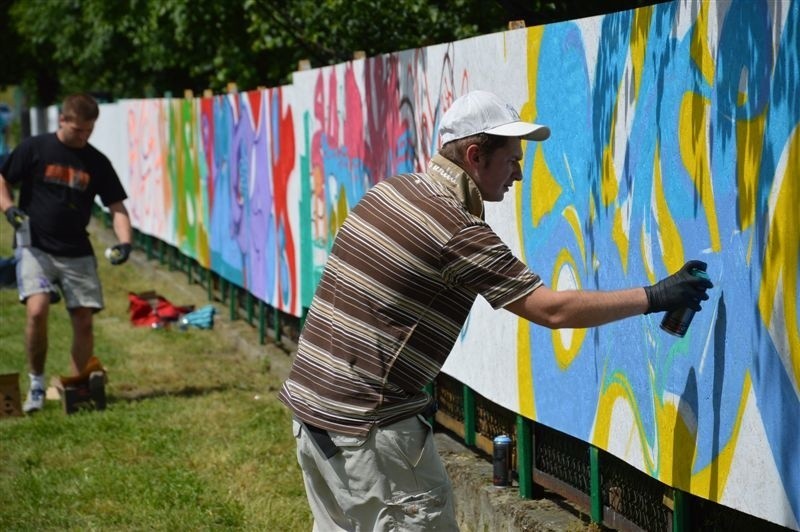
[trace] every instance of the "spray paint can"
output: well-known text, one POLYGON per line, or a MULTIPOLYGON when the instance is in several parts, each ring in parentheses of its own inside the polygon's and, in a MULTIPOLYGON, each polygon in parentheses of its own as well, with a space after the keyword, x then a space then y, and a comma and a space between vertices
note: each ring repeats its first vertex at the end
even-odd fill
POLYGON ((28 216, 23 216, 25 217, 18 218, 19 222, 19 225, 16 229, 15 235, 16 241, 16 246, 20 248, 32 246, 31 245, 30 220, 28 216))
POLYGON ((493 440, 493 482, 494 486, 509 486, 511 483, 511 448, 512 442, 511 438, 506 435, 498 435, 493 440))
MULTIPOLYGON (((695 314, 695 311, 687 307, 686 308, 676 309, 666 313, 660 325, 663 330, 675 336, 684 337, 690 325, 695 314)), ((691 274, 698 278, 709 279, 708 274, 702 270, 695 268, 691 270, 691 274)))

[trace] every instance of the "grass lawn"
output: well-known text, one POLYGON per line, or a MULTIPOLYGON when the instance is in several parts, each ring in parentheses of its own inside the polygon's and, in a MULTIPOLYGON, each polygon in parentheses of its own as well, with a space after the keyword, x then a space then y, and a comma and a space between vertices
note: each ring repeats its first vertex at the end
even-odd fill
MULTIPOLYGON (((101 254, 108 242, 107 230, 94 223, 92 229, 107 308, 95 317, 95 353, 108 370, 108 409, 65 416, 59 401, 47 401, 44 411, 24 418, 0 418, 0 530, 214 530, 223 529, 273 531, 311 530, 311 520, 295 455, 289 413, 275 398, 282 379, 271 370, 270 348, 286 359, 288 355, 272 346, 264 346, 263 357, 241 350, 242 331, 225 319, 225 306, 217 301, 217 320, 212 331, 136 328, 129 324, 127 293, 154 290, 177 305, 208 305, 204 287, 190 287, 184 274, 167 271, 137 252, 125 266, 111 267, 101 254)), ((24 307, 17 302, 16 290, 0 290, 0 374, 19 372, 23 400, 28 387, 27 369, 23 347, 24 307)), ((49 347, 46 378, 68 371, 71 330, 63 302, 50 308, 49 347)), ((0 220, 0 256, 11 256, 12 231, 5 220, 0 220)))

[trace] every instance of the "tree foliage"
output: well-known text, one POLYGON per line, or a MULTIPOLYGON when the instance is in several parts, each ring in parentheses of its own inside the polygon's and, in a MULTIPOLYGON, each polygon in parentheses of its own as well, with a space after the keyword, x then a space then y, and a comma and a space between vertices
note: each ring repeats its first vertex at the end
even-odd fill
MULTIPOLYGON (((6 57, 0 76, 0 85, 21 85, 33 105, 49 105, 70 91, 85 90, 112 98, 155 96, 170 92, 181 95, 184 90, 223 92, 230 81, 244 89, 288 83, 300 59, 308 59, 314 67, 350 60, 356 50, 365 52, 368 56, 455 40, 506 29, 508 20, 524 18, 529 24, 564 18, 571 8, 579 17, 601 11, 596 5, 591 13, 577 1, 501 0, 492 3, 475 0, 291 0, 110 0, 0 0, 0 44, 6 57)), ((644 0, 606 0, 605 5, 619 4, 621 9, 651 2, 644 0)))

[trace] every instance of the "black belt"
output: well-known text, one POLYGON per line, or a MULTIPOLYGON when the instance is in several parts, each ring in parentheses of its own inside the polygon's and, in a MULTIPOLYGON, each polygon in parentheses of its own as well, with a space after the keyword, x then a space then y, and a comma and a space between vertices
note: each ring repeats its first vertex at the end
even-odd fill
POLYGON ((325 457, 327 459, 329 459, 336 455, 340 451, 339 449, 332 440, 328 432, 323 429, 298 420, 303 426, 311 437, 320 451, 325 457))
MULTIPOLYGON (((328 431, 298 419, 297 421, 301 423, 313 440, 320 451, 328 460, 340 452, 340 450, 332 440, 328 431)), ((428 404, 423 412, 414 415, 420 415, 425 418, 429 418, 433 417, 438 409, 438 402, 432 399, 428 404)))

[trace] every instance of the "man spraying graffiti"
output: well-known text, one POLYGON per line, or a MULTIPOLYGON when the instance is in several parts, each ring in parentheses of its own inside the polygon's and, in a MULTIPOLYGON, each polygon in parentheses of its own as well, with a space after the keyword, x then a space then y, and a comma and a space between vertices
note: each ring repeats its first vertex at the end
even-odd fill
POLYGON ((451 350, 477 296, 482 295, 495 309, 504 308, 536 324, 555 329, 592 327, 640 314, 689 307, 698 311, 712 282, 690 274, 693 268, 706 269, 700 261, 689 261, 681 270, 651 286, 612 291, 552 290, 516 257, 484 220, 484 201, 500 202, 516 181, 522 180, 522 141, 545 141, 551 133, 547 127, 522 121, 515 110, 492 93, 475 90, 456 100, 441 119, 441 149, 431 160, 425 173, 396 175, 373 187, 352 210, 338 233, 309 311, 292 370, 279 395, 293 413, 298 458, 317 530, 383 530, 395 523, 406 529, 457 530, 452 489, 425 417, 432 401, 422 388, 436 377, 451 350))

